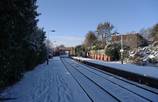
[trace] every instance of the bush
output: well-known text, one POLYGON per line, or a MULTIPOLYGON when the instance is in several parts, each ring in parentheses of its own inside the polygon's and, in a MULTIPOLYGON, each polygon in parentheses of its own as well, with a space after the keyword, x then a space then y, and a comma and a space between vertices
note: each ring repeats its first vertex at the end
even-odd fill
MULTIPOLYGON (((121 59, 121 55, 120 51, 121 47, 121 44, 117 43, 112 43, 108 45, 105 50, 105 54, 109 56, 110 56, 110 60, 113 61, 117 61, 121 59)), ((123 45, 124 52, 123 53, 123 58, 125 58, 129 55, 127 55, 127 50, 131 49, 130 48, 129 46, 125 45, 123 45)))
POLYGON ((98 46, 94 46, 96 47, 93 47, 93 50, 97 51, 95 50, 100 50, 102 48, 98 46))
MULTIPOLYGON (((83 53, 85 51, 85 47, 81 45, 77 45, 76 47, 75 45, 75 55, 76 55, 80 54, 78 53, 82 51, 82 46, 83 48, 83 53)), ((81 55, 82 55, 82 54, 81 53, 81 55)))
POLYGON ((116 48, 112 45, 110 45, 106 48, 105 53, 106 55, 110 56, 110 60, 112 61, 119 60, 119 54, 117 48, 116 48))
POLYGON ((91 50, 91 49, 90 47, 85 50, 89 51, 91 50))

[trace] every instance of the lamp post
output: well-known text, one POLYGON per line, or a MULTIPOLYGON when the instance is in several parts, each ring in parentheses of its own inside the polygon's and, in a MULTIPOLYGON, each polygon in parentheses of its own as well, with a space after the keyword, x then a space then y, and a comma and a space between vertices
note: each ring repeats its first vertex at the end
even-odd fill
POLYGON ((55 55, 58 56, 58 46, 59 45, 55 44, 56 48, 57 51, 56 51, 55 55))
MULTIPOLYGON (((54 48, 53 50, 53 54, 52 58, 53 60, 54 52, 54 48)), ((55 40, 54 42, 56 42, 55 40)))
POLYGON ((49 55, 48 54, 49 44, 48 39, 49 41, 49 32, 56 32, 54 31, 56 30, 52 30, 48 31, 47 36, 47 66, 49 63, 49 55))
POLYGON ((123 64, 123 50, 122 37, 122 33, 121 36, 121 51, 120 49, 121 55, 121 64, 123 64))

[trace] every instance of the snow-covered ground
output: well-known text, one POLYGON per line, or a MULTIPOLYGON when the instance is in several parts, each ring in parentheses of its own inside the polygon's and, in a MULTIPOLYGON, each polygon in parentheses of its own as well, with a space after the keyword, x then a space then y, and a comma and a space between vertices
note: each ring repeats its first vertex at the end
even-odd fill
MULTIPOLYGON (((81 65, 73 61, 70 60, 72 59, 67 59, 67 63, 68 62, 72 64, 72 66, 76 67, 77 71, 78 70, 95 82, 100 86, 106 90, 114 96, 121 101, 125 102, 129 101, 127 102, 134 102, 136 99, 138 102, 143 101, 148 101, 143 99, 142 98, 135 94, 131 92, 128 91, 130 90, 146 98, 151 100, 152 101, 158 101, 158 95, 155 94, 147 91, 138 87, 136 87, 126 82, 124 82, 115 78, 100 72, 101 71, 97 71, 85 66, 82 67, 81 65), (127 88, 126 89, 122 88, 123 87, 127 88), (122 87, 120 87, 121 85, 122 87)), ((75 69, 73 68, 69 67, 70 70, 75 69)), ((112 100, 109 97, 105 99, 112 100)), ((76 75, 77 72, 75 72, 71 71, 76 75)), ((155 88, 155 92, 158 92, 157 88, 156 90, 155 88)), ((89 85, 91 86, 94 84, 92 83, 89 85)), ((150 89, 150 87, 145 87, 148 89, 150 89)), ((102 101, 104 102, 108 101, 106 100, 102 101)), ((101 102, 101 101, 102 100, 98 101, 101 102)), ((100 97, 99 99, 101 99, 100 97)), ((104 99, 103 97, 102 99, 104 99)), ((97 100, 96 102, 98 102, 97 100)))
POLYGON ((126 62, 129 63, 134 63, 138 65, 149 66, 153 66, 158 67, 158 41, 155 42, 151 45, 141 48, 136 48, 131 51, 129 51, 129 58, 126 58, 126 62))
MULTIPOLYGON (((0 95, 0 99, 1 97, 5 100, 1 102, 89 102, 91 101, 88 97, 87 95, 67 69, 65 67, 61 61, 59 57, 52 57, 54 58, 49 60, 49 64, 48 66, 46 62, 42 64, 37 66, 34 71, 27 72, 24 74, 24 78, 22 80, 11 87, 9 87, 1 94, 0 95)), ((117 85, 114 85, 104 79, 98 77, 78 67, 78 71, 79 70, 83 73, 84 73, 93 80, 99 84, 110 92, 115 95, 115 97, 121 98, 122 101, 126 101, 130 102, 135 101, 143 101, 143 99, 139 98, 137 95, 129 94, 129 92, 123 91, 123 89, 117 87, 117 85)), ((90 89, 95 87, 95 86, 85 78, 76 72, 73 68, 69 67, 69 68, 78 81, 84 86, 85 90, 89 90, 88 91, 93 97, 93 98, 99 102, 103 101, 103 98, 108 99, 106 100, 113 101, 106 95, 101 93, 105 93, 104 92, 98 88, 97 90, 92 90, 90 89), (99 91, 99 94, 95 93, 99 91)), ((125 66, 117 63, 104 62, 104 64, 122 68, 124 69, 128 69, 130 71, 128 67, 128 66, 132 65, 126 64, 126 67, 122 67, 125 66)), ((152 73, 154 78, 156 75, 158 79, 158 69, 155 68, 155 73, 154 73, 150 70, 152 72, 148 73, 145 71, 144 73, 147 75, 151 75, 150 73, 152 73)), ((103 62, 84 58, 81 58, 88 61, 92 61, 103 64, 103 62)), ((155 97, 153 99, 154 101, 157 97, 148 94, 150 98, 151 97, 155 97)), ((140 68, 138 68, 138 70, 143 70, 140 68)), ((98 71, 97 74, 101 75, 98 71)), ((131 88, 135 88, 132 85, 131 88)), ((142 93, 146 95, 148 93, 142 93)), ((126 85, 124 86, 130 86, 128 85, 124 84, 126 85)), ((70 59, 67 61, 70 62, 70 59)), ((137 69, 137 68, 133 69, 136 70, 137 69)))
POLYGON ((35 69, 35 70, 28 72, 24 74, 24 78, 19 82, 17 83, 12 87, 7 88, 0 96, 2 98, 6 98, 4 99, 11 98, 16 98, 18 99, 8 100, 3 102, 90 102, 90 100, 76 82, 66 69, 60 60, 60 58, 58 57, 54 57, 54 58, 49 60, 49 65, 46 64, 46 61, 44 64, 38 65, 35 69))

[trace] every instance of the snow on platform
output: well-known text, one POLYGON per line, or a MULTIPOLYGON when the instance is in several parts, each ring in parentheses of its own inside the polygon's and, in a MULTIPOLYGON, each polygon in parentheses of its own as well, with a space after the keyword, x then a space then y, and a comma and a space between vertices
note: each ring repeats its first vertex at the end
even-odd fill
POLYGON ((123 64, 111 62, 109 62, 97 60, 87 58, 77 57, 71 57, 74 59, 79 59, 83 61, 94 63, 99 64, 105 66, 114 68, 126 71, 138 74, 148 77, 150 77, 158 79, 158 68, 156 67, 141 66, 134 65, 130 64, 123 64))

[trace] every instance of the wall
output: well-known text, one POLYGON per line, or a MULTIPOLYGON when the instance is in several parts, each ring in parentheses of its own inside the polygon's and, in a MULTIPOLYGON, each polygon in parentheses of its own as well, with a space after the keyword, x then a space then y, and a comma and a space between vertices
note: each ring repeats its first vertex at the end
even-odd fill
POLYGON ((98 60, 106 61, 110 61, 110 57, 106 55, 102 55, 94 54, 88 54, 88 58, 98 60))
POLYGON ((93 50, 88 52, 88 53, 93 54, 99 54, 97 55, 101 54, 99 55, 105 55, 105 50, 103 49, 101 50, 96 50, 98 51, 93 50))

